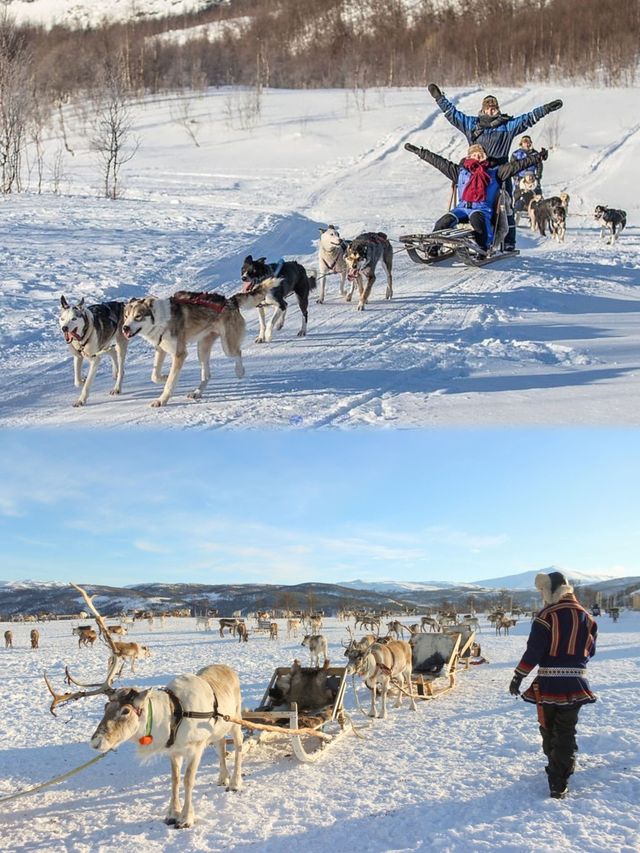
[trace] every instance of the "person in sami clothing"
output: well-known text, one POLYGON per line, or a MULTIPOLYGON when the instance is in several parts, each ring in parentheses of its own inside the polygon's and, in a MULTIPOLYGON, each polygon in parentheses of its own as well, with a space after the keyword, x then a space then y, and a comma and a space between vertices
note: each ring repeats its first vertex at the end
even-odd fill
POLYGON ((546 769, 551 797, 561 799, 566 796, 568 780, 575 768, 575 757, 577 752, 576 729, 579 712, 582 706, 596 701, 596 697, 590 689, 586 676, 586 666, 596 650, 597 624, 590 614, 580 605, 573 593, 573 588, 561 572, 555 571, 548 573, 538 573, 534 584, 541 592, 545 605, 533 621, 525 652, 517 666, 509 687, 510 694, 519 696, 521 682, 538 665, 538 671, 533 682, 522 695, 523 700, 537 705, 543 751, 548 760, 546 769))

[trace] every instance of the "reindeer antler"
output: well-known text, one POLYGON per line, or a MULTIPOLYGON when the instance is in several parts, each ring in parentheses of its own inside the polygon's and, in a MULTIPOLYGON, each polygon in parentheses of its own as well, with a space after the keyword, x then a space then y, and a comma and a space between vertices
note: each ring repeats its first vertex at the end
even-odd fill
POLYGON ((84 589, 73 583, 70 585, 81 594, 90 610, 95 616, 101 636, 112 652, 108 664, 108 671, 105 679, 102 683, 85 684, 78 681, 71 676, 68 667, 65 667, 65 683, 69 685, 73 684, 88 689, 74 692, 57 693, 52 686, 45 671, 44 679, 48 689, 53 698, 49 711, 56 717, 55 709, 57 706, 89 696, 103 694, 109 696, 113 694, 114 690, 112 683, 119 675, 122 669, 120 665, 120 671, 116 673, 121 656, 105 625, 103 618, 93 603, 92 599, 84 589))
POLYGON ((106 626, 103 618, 93 603, 93 596, 89 596, 85 590, 79 586, 73 583, 69 584, 80 593, 94 616, 98 625, 101 637, 111 649, 112 653, 117 657, 119 653, 106 626))

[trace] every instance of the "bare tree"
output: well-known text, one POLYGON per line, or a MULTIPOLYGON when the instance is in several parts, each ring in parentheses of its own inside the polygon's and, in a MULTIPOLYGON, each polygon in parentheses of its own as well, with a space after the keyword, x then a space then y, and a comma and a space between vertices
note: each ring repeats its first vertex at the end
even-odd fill
POLYGON ((139 141, 133 133, 133 122, 131 113, 126 69, 122 57, 118 55, 115 59, 107 58, 99 74, 94 96, 95 113, 94 135, 91 141, 91 146, 98 154, 102 167, 105 197, 117 200, 121 192, 119 181, 122 166, 134 157, 139 147, 139 141))
POLYGON ((170 108, 171 119, 185 130, 197 148, 201 146, 197 138, 197 133, 199 130, 197 120, 192 113, 193 103, 189 97, 181 96, 170 108))
POLYGON ((17 30, 5 12, 0 19, 0 190, 4 193, 21 190, 21 169, 32 105, 33 84, 32 80, 31 59, 17 30))

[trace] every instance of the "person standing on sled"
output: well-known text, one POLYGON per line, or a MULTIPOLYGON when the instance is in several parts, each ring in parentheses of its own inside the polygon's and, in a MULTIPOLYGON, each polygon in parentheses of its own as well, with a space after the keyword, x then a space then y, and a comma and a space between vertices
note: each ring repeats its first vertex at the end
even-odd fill
MULTIPOLYGON (((534 180, 533 189, 542 195, 541 185, 541 181, 543 169, 542 162, 538 164, 518 171, 514 177, 516 182, 519 182, 527 176, 534 180)), ((510 162, 519 163, 529 155, 536 152, 531 137, 525 134, 521 139, 519 147, 511 154, 510 162)))
MULTIPOLYGON (((494 233, 493 223, 495 208, 501 185, 520 169, 529 165, 535 165, 538 161, 547 157, 546 149, 514 164, 508 163, 496 165, 487 159, 487 155, 482 145, 474 144, 469 147, 467 155, 459 165, 426 149, 406 143, 405 149, 436 168, 457 185, 458 204, 435 223, 434 232, 453 227, 459 223, 469 223, 473 229, 475 240, 483 257, 492 245, 494 233)), ((434 245, 429 250, 429 256, 437 257, 440 246, 434 245)))
POLYGON ((560 571, 539 574, 535 577, 535 585, 541 592, 545 605, 533 621, 525 652, 516 668, 509 687, 510 694, 519 696, 521 681, 538 665, 538 671, 534 680, 522 696, 524 700, 537 705, 543 751, 548 761, 546 769, 551 797, 561 799, 566 796, 568 779, 574 771, 577 750, 576 728, 581 705, 596 702, 596 696, 591 692, 586 676, 586 665, 596 650, 597 624, 590 614, 579 604, 567 579, 560 571))
MULTIPOLYGON (((514 117, 501 113, 497 98, 492 95, 485 96, 482 102, 480 113, 476 116, 464 115, 447 99, 436 84, 432 83, 427 87, 429 92, 449 122, 465 135, 469 144, 481 144, 488 157, 498 165, 506 164, 509 159, 509 151, 516 136, 535 124, 552 111, 559 109, 563 106, 562 100, 556 100, 535 108, 530 112, 514 117)), ((509 231, 504 244, 505 251, 514 251, 516 244, 516 230, 514 214, 510 212, 508 216, 509 231)), ((510 180, 505 183, 509 196, 512 197, 512 185, 510 180)))

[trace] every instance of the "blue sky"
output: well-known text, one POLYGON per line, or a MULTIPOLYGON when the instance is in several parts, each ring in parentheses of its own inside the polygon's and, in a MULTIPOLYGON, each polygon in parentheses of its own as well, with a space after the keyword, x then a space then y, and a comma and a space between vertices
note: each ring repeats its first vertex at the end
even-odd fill
POLYGON ((640 434, 631 430, 473 430, 436 431, 278 432, 42 431, 4 432, 0 453, 0 580, 28 579, 129 584, 146 581, 210 583, 336 581, 369 579, 476 581, 556 565, 572 571, 640 575, 640 434))

